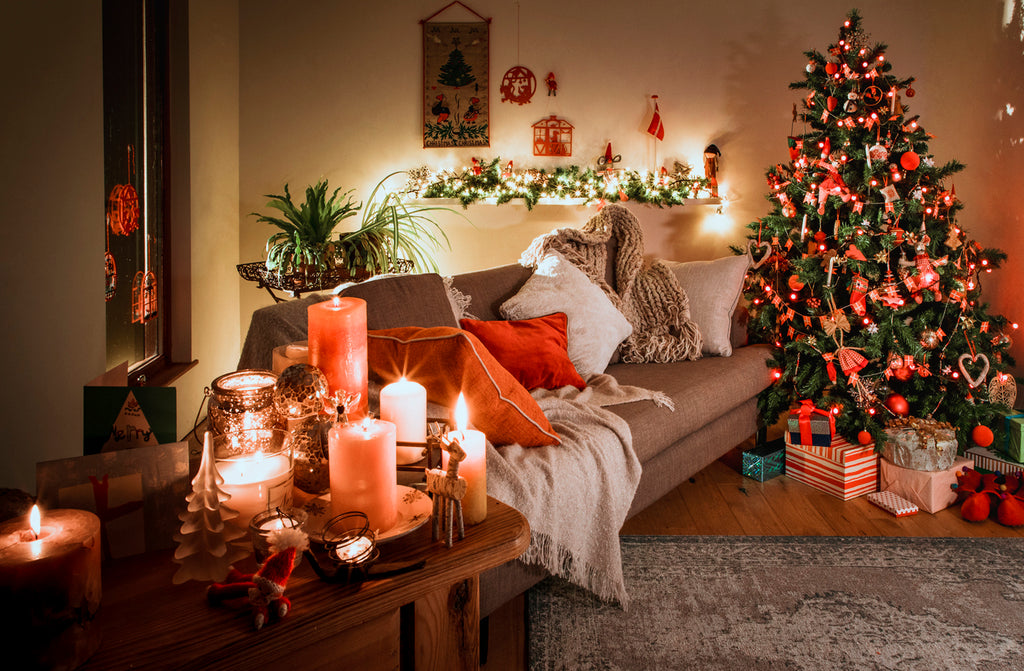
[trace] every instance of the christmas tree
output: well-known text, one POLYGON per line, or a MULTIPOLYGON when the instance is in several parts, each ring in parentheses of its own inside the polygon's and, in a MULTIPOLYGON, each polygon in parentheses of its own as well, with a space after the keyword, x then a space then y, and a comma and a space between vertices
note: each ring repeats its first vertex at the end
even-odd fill
POLYGON ((477 80, 472 73, 472 69, 466 62, 462 53, 458 48, 458 42, 456 38, 455 46, 449 55, 448 61, 442 66, 437 81, 441 84, 458 88, 472 83, 477 80))
POLYGON ((796 402, 810 398, 818 408, 834 413, 837 434, 881 438, 886 421, 901 415, 952 423, 963 446, 976 426, 992 424, 994 413, 1012 403, 1004 393, 1014 380, 1003 372, 1013 363, 1008 356, 1010 323, 1003 317, 991 314, 981 299, 981 280, 1006 257, 1001 251, 979 247, 956 221, 962 207, 950 178, 965 167, 955 160, 939 165, 928 151, 930 136, 910 110, 914 79, 893 77, 883 44, 870 44, 855 10, 839 29, 838 41, 824 54, 810 50, 804 78, 789 87, 806 91, 799 114, 794 104, 793 123, 803 126, 789 137, 790 162, 767 170, 771 213, 749 225, 749 248, 758 258, 749 273, 745 294, 750 304, 750 331, 757 340, 775 345, 772 364, 777 380, 758 399, 762 418, 769 426, 796 402))

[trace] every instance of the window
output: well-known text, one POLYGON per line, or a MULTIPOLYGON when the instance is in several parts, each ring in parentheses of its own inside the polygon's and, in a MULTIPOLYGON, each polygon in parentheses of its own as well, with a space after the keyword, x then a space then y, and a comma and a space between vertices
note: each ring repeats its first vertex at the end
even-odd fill
POLYGON ((130 381, 135 384, 165 384, 187 369, 190 356, 188 286, 172 285, 172 278, 188 278, 187 2, 167 0, 103 0, 103 59, 105 207, 105 277, 107 369, 128 362, 130 381))

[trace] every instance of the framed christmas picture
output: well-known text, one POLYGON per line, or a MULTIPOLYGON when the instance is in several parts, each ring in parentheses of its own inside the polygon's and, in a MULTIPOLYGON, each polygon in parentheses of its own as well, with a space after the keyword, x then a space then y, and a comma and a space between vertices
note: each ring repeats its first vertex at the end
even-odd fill
POLYGON ((423 27, 423 148, 470 147, 489 147, 489 21, 459 2, 454 2, 421 22, 423 27), (480 21, 444 22, 437 19, 457 6, 480 21))

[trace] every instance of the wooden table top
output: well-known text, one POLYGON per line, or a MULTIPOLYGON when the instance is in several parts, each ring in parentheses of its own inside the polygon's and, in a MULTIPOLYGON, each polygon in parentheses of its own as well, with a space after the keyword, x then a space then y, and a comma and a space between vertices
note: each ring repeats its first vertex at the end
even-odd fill
MULTIPOLYGON (((103 594, 99 616, 103 639, 99 649, 81 669, 173 668, 178 669, 234 669, 273 668, 274 661, 287 663, 308 646, 329 646, 332 636, 398 608, 436 590, 518 557, 529 545, 530 533, 528 521, 515 509, 489 497, 486 521, 466 528, 466 538, 446 549, 442 541, 432 541, 430 521, 403 537, 382 545, 379 563, 426 560, 425 567, 398 575, 351 585, 328 584, 318 579, 306 558, 291 574, 285 593, 292 602, 292 609, 282 621, 274 618, 258 632, 254 630, 250 607, 236 609, 208 604, 205 593, 207 583, 191 581, 174 586, 171 579, 179 565, 172 562, 172 551, 153 553, 104 563, 103 594)), ((251 557, 237 566, 242 571, 254 571, 255 561, 251 557)))

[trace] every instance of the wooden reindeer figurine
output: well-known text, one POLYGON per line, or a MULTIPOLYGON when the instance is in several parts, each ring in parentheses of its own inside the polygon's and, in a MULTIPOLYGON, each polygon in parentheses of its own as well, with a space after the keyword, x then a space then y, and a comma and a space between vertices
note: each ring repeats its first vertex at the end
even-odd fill
POLYGON ((453 529, 457 524, 459 540, 466 538, 462 505, 462 500, 467 490, 467 480, 458 475, 459 463, 466 458, 466 453, 455 439, 449 442, 442 442, 442 449, 449 453, 447 470, 433 468, 426 470, 427 491, 433 495, 432 522, 432 537, 435 541, 440 539, 443 532, 446 546, 450 548, 453 542, 453 529))

